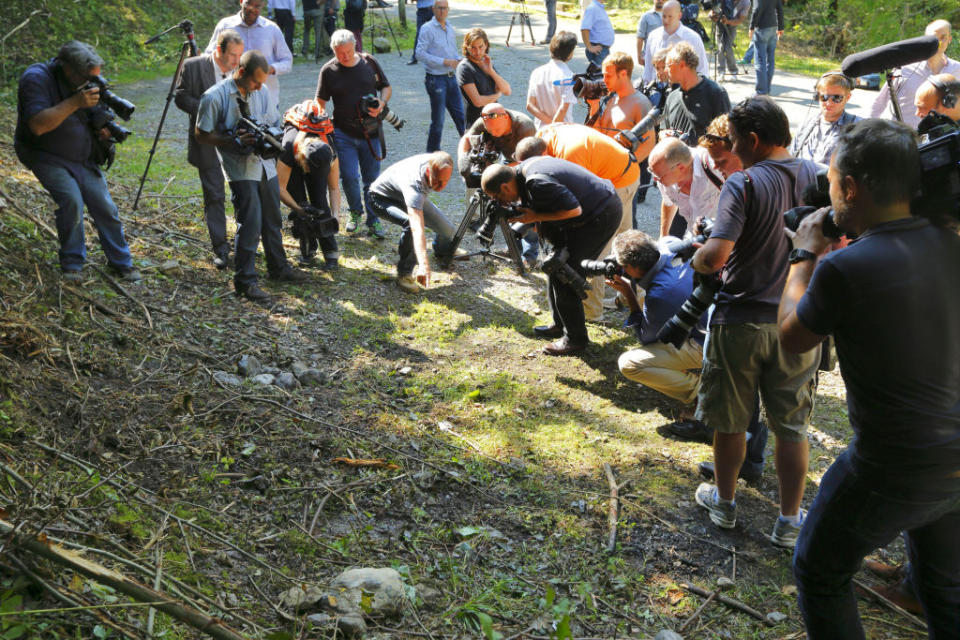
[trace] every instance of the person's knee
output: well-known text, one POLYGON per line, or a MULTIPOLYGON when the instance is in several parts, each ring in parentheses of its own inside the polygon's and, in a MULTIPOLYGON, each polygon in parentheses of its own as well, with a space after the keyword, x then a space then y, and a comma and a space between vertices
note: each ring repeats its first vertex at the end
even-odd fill
POLYGON ((644 356, 644 353, 640 350, 633 350, 622 353, 618 360, 618 367, 622 375, 632 380, 642 375, 642 372, 648 368, 649 358, 644 356))

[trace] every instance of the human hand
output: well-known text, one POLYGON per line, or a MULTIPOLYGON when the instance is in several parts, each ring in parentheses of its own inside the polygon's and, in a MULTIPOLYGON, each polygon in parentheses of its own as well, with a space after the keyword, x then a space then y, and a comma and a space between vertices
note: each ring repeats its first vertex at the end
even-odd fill
POLYGON ((429 264, 420 264, 417 268, 415 277, 418 283, 426 289, 429 285, 432 273, 432 272, 429 264))
POLYGON ((830 211, 830 207, 823 207, 804 218, 795 233, 785 228, 787 234, 793 242, 794 248, 810 251, 819 256, 826 254, 834 240, 823 235, 823 221, 830 211))
POLYGON ((626 296, 628 291, 631 289, 631 285, 619 275, 614 275, 604 281, 606 284, 620 293, 626 296))
POLYGON ((90 88, 82 89, 75 94, 74 93, 73 99, 77 108, 87 108, 95 106, 99 102, 100 94, 100 88, 93 84, 90 88))
POLYGON ((590 52, 595 53, 599 53, 602 49, 603 48, 599 45, 597 44, 593 44, 586 47, 590 52))
POLYGON ((368 111, 369 115, 373 117, 378 117, 384 108, 384 104, 382 100, 379 100, 377 108, 369 108, 368 111))
POLYGON ((276 70, 274 66, 270 64, 269 69, 269 75, 276 75, 276 70))

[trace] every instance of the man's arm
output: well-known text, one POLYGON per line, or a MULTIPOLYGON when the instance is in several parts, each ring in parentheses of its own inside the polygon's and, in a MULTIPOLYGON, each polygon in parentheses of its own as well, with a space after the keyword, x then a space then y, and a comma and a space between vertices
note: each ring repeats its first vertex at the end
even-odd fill
POLYGON ((561 122, 565 120, 568 111, 571 103, 562 100, 553 116, 549 122, 561 122))
POLYGON ((200 101, 193 91, 192 65, 185 66, 178 81, 174 95, 174 101, 177 107, 191 116, 196 116, 200 101))
POLYGON ((731 254, 735 244, 735 241, 711 237, 697 250, 692 259, 690 264, 696 272, 709 275, 717 272, 725 265, 731 254))
POLYGON ((552 116, 540 109, 535 97, 532 93, 528 93, 526 108, 529 113, 542 123, 547 123, 552 121, 552 116))
POLYGON ((661 201, 660 228, 659 237, 661 238, 668 235, 673 220, 678 210, 678 206, 668 204, 663 200, 661 201))
POLYGON ((555 222, 580 216, 582 212, 582 208, 578 206, 574 209, 560 210, 549 212, 537 212, 531 209, 519 208, 525 214, 513 220, 523 223, 546 222, 555 222))
POLYGON ((79 109, 93 107, 99 102, 99 87, 94 87, 76 93, 60 102, 37 113, 29 119, 28 124, 30 131, 37 136, 43 135, 57 128, 70 116, 79 109))
POLYGON ((273 48, 272 57, 274 58, 270 63, 270 75, 282 75, 288 73, 292 70, 293 58, 291 51, 287 46, 282 33, 279 28, 274 23, 271 30, 271 35, 273 42, 273 48))
POLYGON ((417 258, 418 266, 416 277, 417 281, 424 287, 428 287, 432 273, 429 260, 427 256, 425 227, 422 210, 409 207, 407 209, 409 221, 413 242, 414 252, 417 258))
POLYGON ((636 59, 638 64, 642 64, 645 58, 644 51, 644 46, 647 39, 638 37, 637 40, 637 55, 636 59))
MULTIPOLYGON (((805 326, 796 313, 797 306, 807 290, 817 264, 818 260, 806 260, 791 265, 787 280, 778 310, 778 331, 780 343, 787 351, 798 353, 809 351, 823 340, 823 336, 816 334, 805 326)), ((793 236, 794 248, 810 251, 819 257, 828 251, 831 242, 822 234, 822 222, 826 214, 825 208, 810 215, 804 220, 793 236)))
POLYGON ((600 45, 592 45, 590 42, 589 29, 582 29, 581 31, 582 39, 585 49, 593 53, 599 52, 601 49, 600 45))

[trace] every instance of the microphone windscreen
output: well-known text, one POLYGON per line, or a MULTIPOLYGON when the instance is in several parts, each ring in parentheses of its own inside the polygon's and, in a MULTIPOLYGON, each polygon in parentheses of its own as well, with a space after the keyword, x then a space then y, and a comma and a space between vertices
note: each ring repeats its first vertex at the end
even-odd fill
POLYGON ((939 40, 934 36, 923 36, 887 44, 847 56, 842 63, 842 72, 849 77, 857 77, 902 66, 930 58, 936 53, 939 47, 939 40))

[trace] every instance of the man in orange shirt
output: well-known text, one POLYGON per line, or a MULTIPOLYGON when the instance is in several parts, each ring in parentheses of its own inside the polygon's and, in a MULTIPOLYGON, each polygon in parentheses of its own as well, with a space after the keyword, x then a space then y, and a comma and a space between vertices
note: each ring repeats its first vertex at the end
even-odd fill
MULTIPOLYGON (((608 180, 612 183, 628 212, 640 171, 638 160, 629 151, 610 137, 595 129, 583 125, 558 123, 541 128, 533 137, 523 139, 517 145, 515 157, 519 162, 533 156, 546 155, 567 160, 585 168, 600 178, 608 180), (626 195, 625 203, 622 193, 626 195)), ((604 289, 603 277, 597 276, 590 279, 591 289, 584 303, 586 320, 599 321, 602 317, 602 296, 604 289)), ((621 219, 617 234, 632 226, 628 215, 621 219)), ((601 254, 602 258, 610 253, 610 245, 601 254)))

